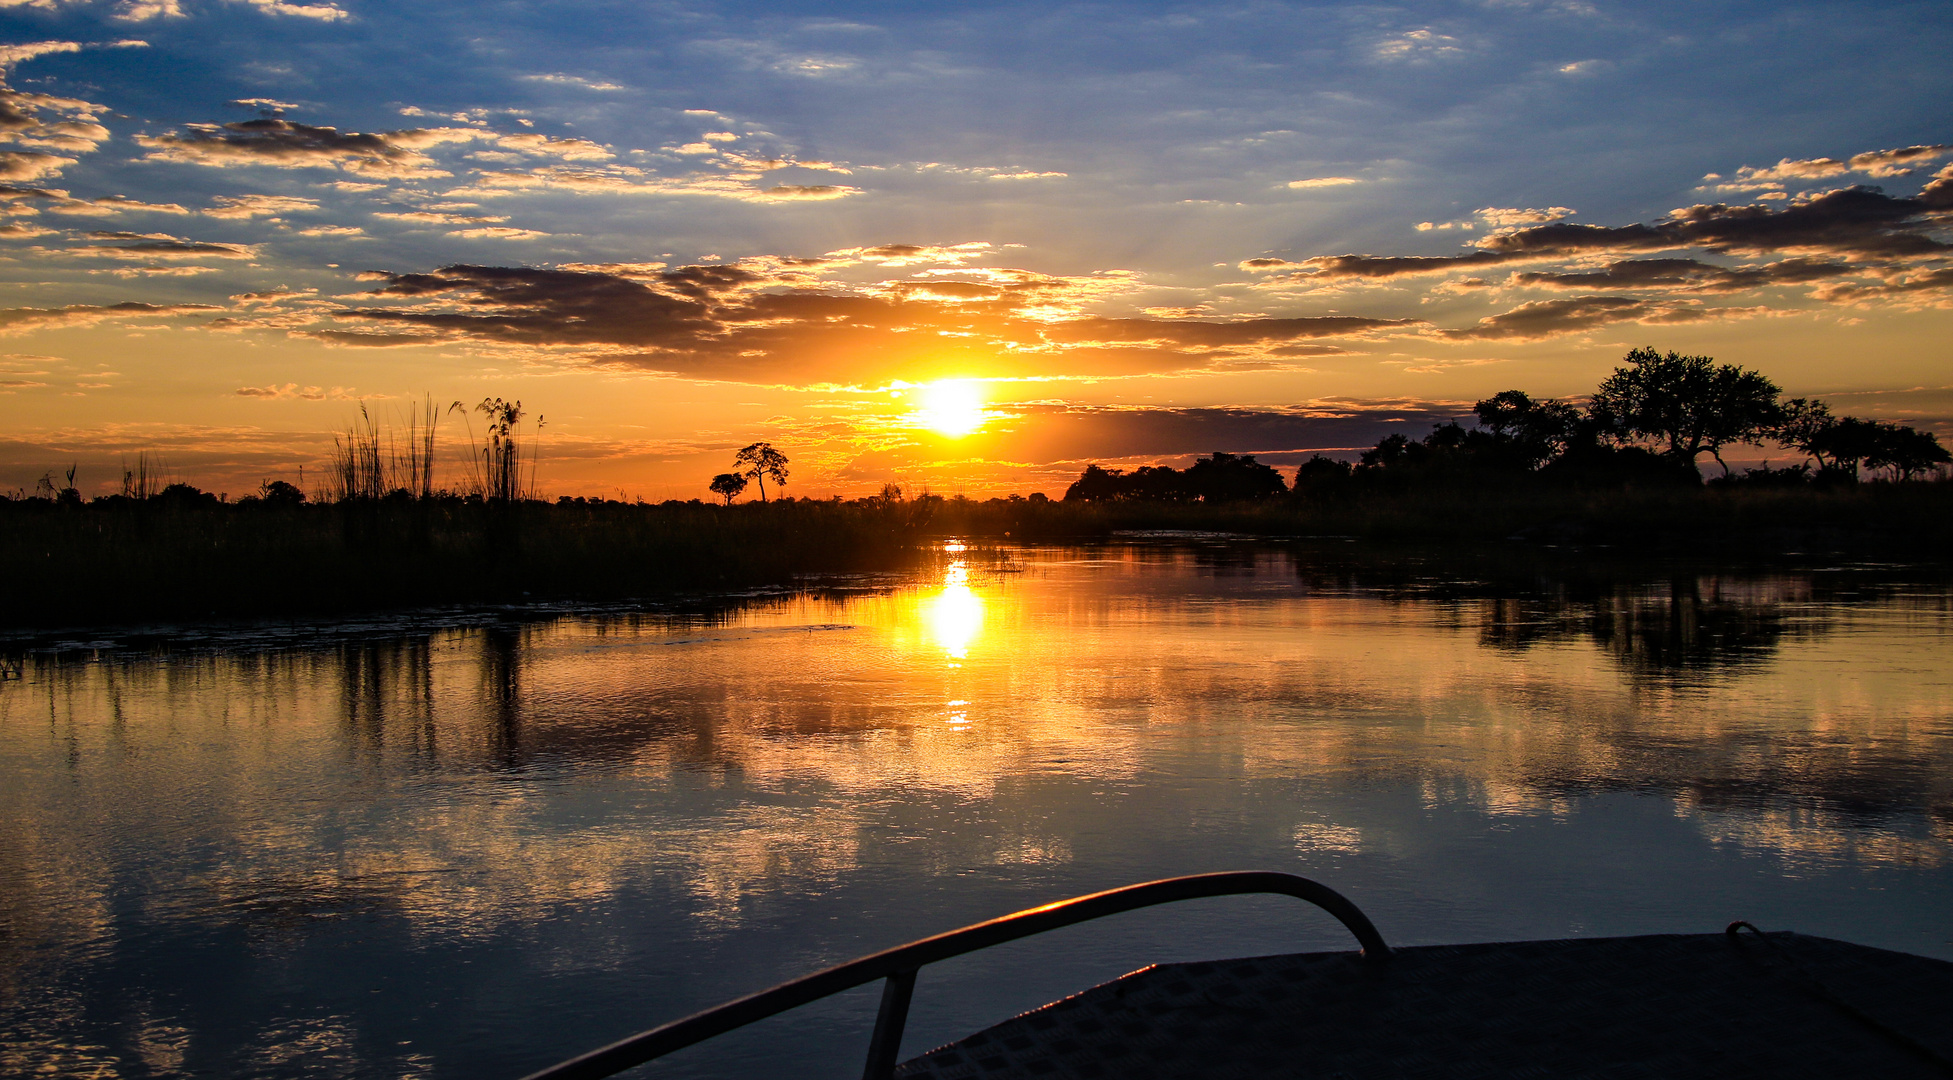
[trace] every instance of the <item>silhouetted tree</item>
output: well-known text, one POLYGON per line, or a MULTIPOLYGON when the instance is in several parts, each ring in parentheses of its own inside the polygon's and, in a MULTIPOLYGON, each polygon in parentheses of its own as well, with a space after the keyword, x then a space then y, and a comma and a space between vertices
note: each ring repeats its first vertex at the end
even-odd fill
POLYGON ((1618 368, 1596 389, 1590 413, 1603 430, 1624 442, 1643 437, 1658 441, 1669 455, 1692 465, 1702 451, 1709 451, 1728 474, 1730 469, 1719 453, 1725 445, 1758 442, 1781 424, 1780 388, 1763 375, 1731 364, 1716 365, 1711 357, 1658 352, 1646 347, 1630 351, 1624 358, 1630 366, 1618 368))
POLYGON ((738 473, 722 473, 714 476, 710 482, 708 489, 725 499, 726 506, 730 506, 734 498, 744 491, 748 484, 747 477, 738 473))
POLYGON ((1255 461, 1253 455, 1236 455, 1218 452, 1195 461, 1184 473, 1169 466, 1143 466, 1129 473, 1091 464, 1066 491, 1066 501, 1188 501, 1223 502, 1259 500, 1284 494, 1288 489, 1277 469, 1255 461))
POLYGON ((1953 457, 1932 433, 1919 431, 1909 426, 1876 423, 1871 450, 1864 458, 1866 465, 1875 468, 1890 468, 1898 481, 1910 480, 1917 473, 1953 461, 1953 457))
POLYGON ((756 442, 740 450, 735 457, 735 467, 746 476, 758 481, 762 503, 767 501, 766 480, 772 479, 777 487, 784 487, 788 477, 788 458, 766 442, 756 442))
POLYGON ((1124 491, 1123 470, 1108 469, 1096 464, 1090 464, 1076 481, 1067 488, 1063 501, 1107 501, 1120 498, 1124 491))
POLYGON ((1878 423, 1853 417, 1843 417, 1828 421, 1811 439, 1809 452, 1820 460, 1823 471, 1855 481, 1862 462, 1879 451, 1878 423))
POLYGON ((1831 449, 1827 437, 1837 423, 1826 404, 1818 399, 1796 398, 1783 403, 1781 419, 1772 434, 1779 443, 1811 456, 1821 470, 1832 465, 1830 458, 1831 449))
POLYGON ((1291 490, 1294 495, 1307 498, 1320 498, 1345 492, 1350 484, 1353 468, 1349 462, 1330 458, 1316 454, 1299 466, 1291 490))
POLYGON ((1429 456, 1428 447, 1413 441, 1404 434, 1392 434, 1379 441, 1372 449, 1365 451, 1360 455, 1359 466, 1365 469, 1387 468, 1420 463, 1429 456))
POLYGON ((1583 417, 1578 409, 1564 402, 1550 399, 1536 401, 1521 390, 1506 390, 1475 404, 1474 409, 1480 425, 1504 443, 1506 451, 1530 469, 1539 469, 1559 456, 1582 435, 1583 417))
POLYGON ((1196 460, 1184 473, 1184 489, 1200 500, 1210 502, 1255 501, 1287 494, 1287 486, 1276 469, 1256 461, 1253 455, 1238 455, 1216 452, 1208 457, 1196 460))

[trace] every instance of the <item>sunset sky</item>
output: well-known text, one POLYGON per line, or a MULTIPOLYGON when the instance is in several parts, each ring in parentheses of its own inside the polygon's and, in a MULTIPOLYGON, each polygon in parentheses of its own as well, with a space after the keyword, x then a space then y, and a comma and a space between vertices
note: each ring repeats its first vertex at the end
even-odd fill
MULTIPOLYGON (((548 494, 697 498, 743 444, 766 439, 793 458, 789 495, 868 494, 890 481, 944 493, 1060 492, 1085 464, 1177 463, 1219 449, 1285 465, 1459 414, 1497 390, 1584 394, 1633 346, 1675 349, 1748 365, 1840 412, 1953 429, 1953 6, 1922 4, 1475 2, 1406 4, 450 2, 337 0, 0 0, 0 418, 0 489, 75 467, 84 494, 108 493, 139 452, 161 457, 175 477, 235 495, 316 468, 360 407, 397 422, 411 400, 517 399, 543 417, 541 481, 548 494)), ((468 438, 459 415, 441 430, 449 453, 468 438)))

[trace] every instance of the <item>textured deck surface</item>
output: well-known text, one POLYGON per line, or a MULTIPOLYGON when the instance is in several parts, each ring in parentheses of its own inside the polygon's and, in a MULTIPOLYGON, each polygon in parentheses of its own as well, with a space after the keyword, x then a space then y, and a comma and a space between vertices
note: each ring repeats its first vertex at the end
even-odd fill
POLYGON ((1786 932, 1767 936, 1683 935, 1407 948, 1384 964, 1367 964, 1354 953, 1297 954, 1150 967, 1018 1017, 901 1064, 896 1075, 906 1080, 1023 1077, 1051 1078, 1248 1077, 1638 1078, 1953 1077, 1953 964, 1786 932))

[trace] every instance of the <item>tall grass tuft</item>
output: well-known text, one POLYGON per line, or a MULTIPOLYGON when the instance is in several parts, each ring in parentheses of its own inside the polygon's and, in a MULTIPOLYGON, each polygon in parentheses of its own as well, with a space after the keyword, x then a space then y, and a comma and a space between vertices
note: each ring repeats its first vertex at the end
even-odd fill
POLYGON ((415 498, 426 499, 434 497, 434 469, 436 442, 436 429, 439 419, 431 394, 427 394, 422 402, 409 403, 405 420, 406 431, 403 449, 395 447, 389 429, 389 447, 395 472, 393 489, 406 491, 415 498))
POLYGON ((168 482, 167 475, 168 469, 161 459, 146 451, 140 451, 133 469, 123 460, 121 496, 134 500, 146 500, 161 492, 168 482))

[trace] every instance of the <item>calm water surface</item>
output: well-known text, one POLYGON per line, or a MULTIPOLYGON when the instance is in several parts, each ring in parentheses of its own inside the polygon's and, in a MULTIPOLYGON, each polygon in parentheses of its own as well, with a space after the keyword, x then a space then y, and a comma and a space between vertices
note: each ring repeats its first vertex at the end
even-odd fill
MULTIPOLYGON (((1814 565, 1766 573, 1371 570, 1277 547, 1208 542, 948 553, 926 579, 894 588, 757 601, 705 618, 593 613, 552 620, 329 628, 264 641, 82 642, 23 654, 0 687, 0 1073, 84 1076, 510 1077, 665 1019, 871 950, 1050 899, 1164 875, 1251 867, 1301 872, 1345 891, 1399 944, 1714 930, 1733 918, 1953 959, 1953 592, 1935 571, 1814 565)), ((1230 898, 1123 916, 925 969, 905 1050, 908 1054, 1147 962, 1349 946, 1336 924, 1290 900, 1230 898)), ((857 1076, 876 999, 871 988, 671 1057, 647 1072, 671 1076, 857 1076)))

